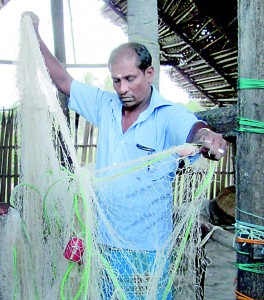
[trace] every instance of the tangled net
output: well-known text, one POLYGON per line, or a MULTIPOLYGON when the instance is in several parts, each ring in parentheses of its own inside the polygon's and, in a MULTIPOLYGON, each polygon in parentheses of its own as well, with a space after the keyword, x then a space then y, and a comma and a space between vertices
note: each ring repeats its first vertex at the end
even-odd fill
POLYGON ((90 167, 79 167, 67 123, 58 101, 56 90, 52 84, 43 60, 30 18, 23 17, 21 23, 21 41, 17 72, 18 84, 21 95, 21 103, 18 120, 20 135, 21 171, 20 184, 14 189, 11 200, 13 206, 8 213, 0 218, 1 233, 0 265, 0 299, 93 299, 150 299, 201 299, 202 290, 200 286, 203 267, 203 252, 200 246, 200 234, 199 211, 215 169, 195 151, 198 149, 185 145, 177 147, 117 166, 95 171, 90 167), (190 150, 200 158, 190 165, 190 150), (184 167, 178 168, 183 160, 184 167))

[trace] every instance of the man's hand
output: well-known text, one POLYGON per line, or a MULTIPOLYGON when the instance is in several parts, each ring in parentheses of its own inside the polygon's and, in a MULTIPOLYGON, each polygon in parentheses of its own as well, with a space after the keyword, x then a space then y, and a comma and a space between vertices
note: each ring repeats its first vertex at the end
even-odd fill
POLYGON ((227 144, 226 140, 221 136, 223 135, 214 132, 207 128, 201 128, 197 133, 195 137, 195 142, 200 146, 200 150, 204 157, 209 158, 207 159, 217 160, 221 159, 225 154, 227 149, 227 144))
POLYGON ((39 17, 35 14, 33 12, 27 11, 22 14, 22 17, 29 17, 32 19, 32 23, 38 39, 41 52, 45 61, 46 66, 49 72, 51 78, 54 84, 57 88, 59 90, 68 97, 70 96, 70 89, 73 78, 71 76, 64 67, 59 61, 50 51, 41 37, 38 30, 39 26, 39 17))
POLYGON ((225 154, 227 149, 227 143, 226 141, 221 134, 217 133, 216 133, 210 129, 208 127, 204 122, 198 121, 198 122, 194 124, 190 131, 187 139, 187 143, 191 143, 196 144, 200 147, 200 151, 203 155, 205 157, 212 160, 218 160, 222 158, 225 154))
POLYGON ((30 11, 25 11, 24 13, 23 11, 22 18, 26 16, 28 16, 32 19, 32 23, 34 28, 36 32, 38 32, 39 24, 40 21, 38 16, 32 12, 30 11))

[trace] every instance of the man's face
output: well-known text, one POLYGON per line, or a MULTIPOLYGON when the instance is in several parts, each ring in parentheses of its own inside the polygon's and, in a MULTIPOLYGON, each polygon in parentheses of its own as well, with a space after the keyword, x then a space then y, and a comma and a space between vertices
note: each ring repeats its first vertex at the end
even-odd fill
POLYGON ((119 97, 125 109, 131 109, 142 106, 148 101, 151 94, 151 84, 153 79, 154 73, 153 67, 150 67, 143 72, 138 68, 136 66, 136 57, 129 58, 125 57, 121 57, 110 66, 110 71, 113 82, 113 86, 119 97))

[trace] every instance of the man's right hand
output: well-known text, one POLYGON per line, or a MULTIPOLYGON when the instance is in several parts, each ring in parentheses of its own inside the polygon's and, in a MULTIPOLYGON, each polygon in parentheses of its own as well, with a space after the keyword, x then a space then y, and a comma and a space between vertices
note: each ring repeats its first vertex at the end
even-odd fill
POLYGON ((50 51, 42 39, 40 35, 38 30, 39 28, 39 18, 35 13, 28 11, 27 11, 22 14, 22 18, 28 16, 32 19, 32 23, 38 39, 39 43, 40 49, 44 58, 46 66, 49 72, 51 78, 54 84, 57 88, 59 90, 69 98, 71 85, 73 79, 67 71, 59 61, 50 51))
POLYGON ((29 16, 32 20, 32 23, 34 28, 36 32, 38 32, 39 24, 40 21, 38 16, 34 13, 30 11, 25 11, 24 13, 23 11, 22 18, 25 16, 29 16))

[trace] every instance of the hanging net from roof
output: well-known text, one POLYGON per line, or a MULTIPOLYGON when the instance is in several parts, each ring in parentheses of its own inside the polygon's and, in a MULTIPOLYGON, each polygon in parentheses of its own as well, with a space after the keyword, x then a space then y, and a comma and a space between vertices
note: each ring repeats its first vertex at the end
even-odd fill
POLYGON ((198 149, 191 145, 184 145, 119 165, 96 171, 91 167, 79 167, 68 127, 43 60, 30 18, 23 17, 21 23, 21 41, 17 72, 18 84, 21 95, 21 103, 18 120, 20 131, 21 169, 20 184, 14 189, 11 200, 14 207, 0 219, 1 234, 0 265, 0 294, 3 299, 92 299, 197 299, 202 299, 201 281, 204 254, 201 247, 199 211, 215 169, 197 153, 198 149), (200 158, 190 165, 188 159, 195 154, 200 158), (177 169, 181 161, 185 161, 184 167, 177 169))

